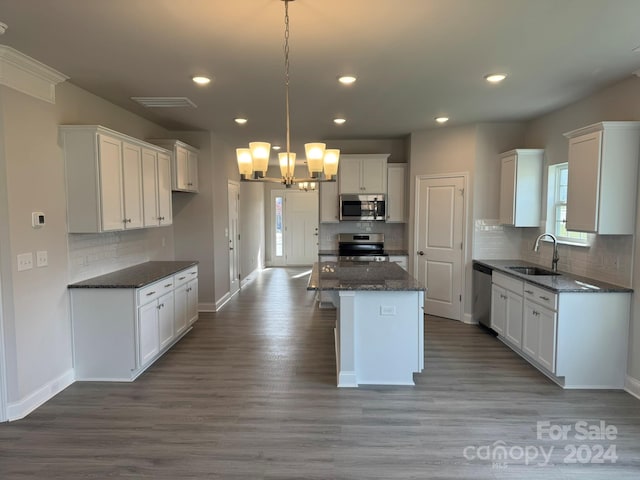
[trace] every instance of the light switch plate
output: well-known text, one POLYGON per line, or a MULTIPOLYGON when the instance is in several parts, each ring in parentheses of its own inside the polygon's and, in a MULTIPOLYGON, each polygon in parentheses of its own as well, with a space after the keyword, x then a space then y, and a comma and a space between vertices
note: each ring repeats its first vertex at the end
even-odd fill
POLYGON ((47 251, 37 251, 36 254, 36 263, 37 267, 44 267, 48 266, 48 255, 47 251))
POLYGON ((18 271, 23 271, 28 270, 33 268, 33 255, 30 251, 29 253, 17 254, 17 263, 18 271))

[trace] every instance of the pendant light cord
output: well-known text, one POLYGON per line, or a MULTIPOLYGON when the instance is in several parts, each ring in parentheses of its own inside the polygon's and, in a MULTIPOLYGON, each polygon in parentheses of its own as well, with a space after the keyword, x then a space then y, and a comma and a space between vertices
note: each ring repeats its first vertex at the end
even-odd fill
POLYGON ((290 150, 290 124, 289 101, 289 22, 288 4, 290 0, 284 0, 285 6, 285 27, 284 44, 285 66, 285 99, 286 121, 286 138, 287 160, 287 171, 289 177, 293 177, 293 171, 291 171, 290 158, 291 153, 290 150))

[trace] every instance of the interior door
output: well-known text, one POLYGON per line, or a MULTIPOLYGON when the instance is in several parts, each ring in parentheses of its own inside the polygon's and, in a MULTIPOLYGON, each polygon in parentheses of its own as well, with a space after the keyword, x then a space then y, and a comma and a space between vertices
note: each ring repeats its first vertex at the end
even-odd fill
POLYGON ((318 197, 317 192, 286 192, 284 221, 285 225, 285 248, 287 265, 311 265, 317 261, 318 249, 318 197))
POLYGON ((240 282, 239 275, 240 275, 239 268, 239 231, 238 227, 240 192, 239 183, 228 181, 228 216, 229 220, 228 231, 229 253, 229 273, 230 287, 229 292, 232 295, 238 291, 240 282))
POLYGON ((431 315, 461 320, 462 306, 464 194, 465 181, 463 176, 454 176, 450 177, 419 177, 416 192, 416 249, 414 271, 417 279, 427 287, 425 302, 425 312, 431 315))

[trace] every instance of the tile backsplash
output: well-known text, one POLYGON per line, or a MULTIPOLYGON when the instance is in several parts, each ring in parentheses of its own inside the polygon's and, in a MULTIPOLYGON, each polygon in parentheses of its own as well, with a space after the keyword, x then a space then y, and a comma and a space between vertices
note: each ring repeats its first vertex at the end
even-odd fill
POLYGON ((333 250, 338 248, 337 237, 338 233, 383 233, 385 236, 385 249, 406 250, 407 246, 405 242, 406 234, 406 224, 402 223, 368 222, 361 222, 320 223, 320 229, 319 250, 333 250))
MULTIPOLYGON (((576 275, 588 277, 626 287, 631 287, 632 267, 633 235, 589 235, 589 247, 560 244, 558 248, 559 258, 558 269, 576 275)), ((535 240, 544 230, 536 228, 517 228, 500 226, 497 219, 481 219, 474 222, 473 259, 519 259, 551 268, 553 250, 551 242, 542 242, 538 253, 533 251, 535 240)))
POLYGON ((163 251, 166 250, 164 236, 160 229, 140 229, 131 231, 94 234, 68 234, 70 281, 75 282, 131 266, 151 260, 163 259, 163 251))

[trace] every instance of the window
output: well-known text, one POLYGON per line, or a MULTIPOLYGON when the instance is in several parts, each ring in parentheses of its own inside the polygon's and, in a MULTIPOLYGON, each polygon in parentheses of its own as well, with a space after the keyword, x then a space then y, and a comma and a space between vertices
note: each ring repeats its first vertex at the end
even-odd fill
POLYGON ((568 231, 566 227, 567 194, 568 178, 568 163, 564 163, 549 166, 548 185, 547 214, 547 231, 554 233, 559 242, 583 245, 588 245, 588 238, 586 233, 582 232, 568 231))
POLYGON ((274 209, 275 215, 275 257, 283 257, 284 253, 283 246, 283 238, 284 234, 283 227, 283 196, 276 196, 275 199, 274 209))

